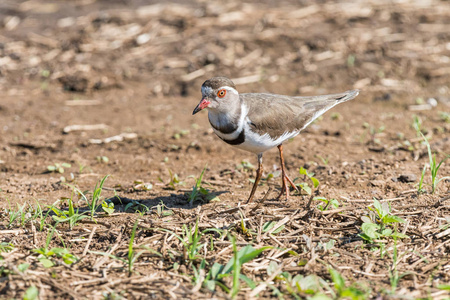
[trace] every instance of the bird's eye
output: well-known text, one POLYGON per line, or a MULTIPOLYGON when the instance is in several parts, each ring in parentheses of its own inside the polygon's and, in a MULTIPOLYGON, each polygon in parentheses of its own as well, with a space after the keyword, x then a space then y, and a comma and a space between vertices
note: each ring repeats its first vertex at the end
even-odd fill
POLYGON ((218 91, 217 95, 219 98, 223 98, 226 94, 226 90, 225 89, 221 89, 223 90, 218 91))

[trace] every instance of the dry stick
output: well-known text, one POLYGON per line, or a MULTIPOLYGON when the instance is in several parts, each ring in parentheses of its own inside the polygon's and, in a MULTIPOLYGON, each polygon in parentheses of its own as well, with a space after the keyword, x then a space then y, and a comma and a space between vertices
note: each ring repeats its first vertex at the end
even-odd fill
POLYGON ((333 210, 325 211, 321 211, 321 213, 322 215, 326 215, 333 214, 345 211, 350 211, 358 209, 361 209, 358 207, 350 207, 346 208, 342 208, 333 210))
POLYGON ((100 130, 105 130, 109 128, 106 124, 95 124, 91 125, 71 125, 64 127, 63 132, 65 133, 69 133, 73 131, 81 131, 100 130))
POLYGON ((54 279, 42 277, 41 279, 44 283, 62 291, 65 293, 66 293, 75 299, 79 299, 80 298, 78 294, 74 293, 70 288, 66 288, 65 286, 61 285, 54 280, 54 279))
POLYGON ((441 238, 450 234, 450 228, 448 228, 448 229, 436 235, 437 238, 441 238))
POLYGON ((83 106, 100 105, 101 103, 101 101, 97 100, 67 100, 66 102, 65 100, 65 105, 68 106, 83 106))
POLYGON ((256 204, 255 207, 250 210, 250 213, 252 213, 261 207, 261 206, 266 200, 268 196, 272 189, 272 187, 269 187, 268 191, 266 193, 261 201, 257 202, 257 206, 256 204))
POLYGON ((108 282, 107 281, 109 280, 106 278, 95 278, 97 279, 84 280, 72 282, 71 281, 70 286, 88 285, 90 285, 94 284, 98 285, 98 283, 108 282))
MULTIPOLYGON (((343 196, 339 196, 343 199, 349 202, 356 203, 373 203, 373 200, 356 200, 348 199, 350 198, 343 196)), ((406 197, 395 197, 397 198, 383 199, 379 200, 379 202, 397 201, 400 200, 406 199, 406 197)))
POLYGON ((16 234, 21 234, 25 233, 25 231, 21 229, 18 229, 14 230, 4 230, 0 231, 0 236, 4 234, 13 234, 18 235, 16 234))
POLYGON ((241 208, 243 208, 247 206, 247 204, 243 204, 245 205, 240 205, 237 207, 222 211, 210 213, 206 215, 208 218, 216 215, 219 214, 233 213, 237 211, 241 208))
POLYGON ((94 234, 97 228, 97 226, 94 226, 90 234, 86 245, 84 250, 82 254, 82 256, 85 256, 86 255, 88 250, 94 234))
MULTIPOLYGON (((119 234, 117 238, 117 241, 110 250, 110 251, 107 252, 108 255, 112 254, 119 246, 119 244, 121 241, 123 233, 123 227, 121 227, 120 230, 119 234)), ((109 256, 105 256, 101 258, 94 264, 93 269, 96 271, 98 271, 101 265, 103 265, 109 258, 109 256)))

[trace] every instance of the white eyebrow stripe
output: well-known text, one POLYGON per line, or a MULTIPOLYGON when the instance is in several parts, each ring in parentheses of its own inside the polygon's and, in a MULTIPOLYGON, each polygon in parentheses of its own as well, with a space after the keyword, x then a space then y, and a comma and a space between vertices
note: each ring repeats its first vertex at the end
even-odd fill
POLYGON ((226 90, 231 92, 237 95, 238 94, 237 90, 229 86, 224 86, 220 88, 226 89, 226 90))

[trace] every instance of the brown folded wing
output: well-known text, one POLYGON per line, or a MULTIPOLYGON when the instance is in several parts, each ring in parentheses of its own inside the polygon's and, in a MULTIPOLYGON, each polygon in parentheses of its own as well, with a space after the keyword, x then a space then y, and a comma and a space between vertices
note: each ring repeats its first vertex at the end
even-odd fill
POLYGON ((245 102, 249 109, 248 116, 251 122, 250 125, 254 131, 261 135, 268 133, 270 137, 274 139, 281 136, 287 132, 299 131, 303 129, 316 118, 337 104, 355 98, 358 94, 358 90, 354 90, 339 94, 304 97, 294 97, 272 94, 259 94, 253 93, 240 95, 241 99, 245 102))

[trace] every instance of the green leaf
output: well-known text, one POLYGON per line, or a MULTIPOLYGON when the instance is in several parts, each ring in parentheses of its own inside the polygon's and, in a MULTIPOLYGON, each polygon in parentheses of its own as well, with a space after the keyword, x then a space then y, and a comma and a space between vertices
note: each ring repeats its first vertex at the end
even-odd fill
POLYGON ((18 266, 18 270, 23 273, 24 272, 27 270, 30 265, 31 264, 25 263, 20 264, 18 266))
POLYGON ((63 256, 62 257, 63 261, 67 264, 69 265, 75 263, 78 259, 75 255, 68 253, 63 256))
POLYGON ((35 287, 37 286, 32 285, 26 290, 24 296, 23 295, 23 300, 32 300, 37 299, 39 294, 39 290, 35 287))
POLYGON ((408 238, 408 236, 402 233, 396 232, 395 232, 390 236, 397 238, 408 238))
POLYGON ((441 284, 437 286, 438 289, 445 290, 449 290, 450 292, 450 284, 441 284))
POLYGON ((318 187, 320 183, 319 184, 319 180, 314 177, 310 177, 311 181, 312 180, 314 188, 317 188, 318 187))
POLYGON ((309 187, 307 183, 301 183, 297 185, 309 195, 311 195, 312 190, 311 187, 309 187))
POLYGON ((379 225, 372 223, 363 223, 361 227, 362 231, 369 237, 373 239, 379 238, 379 233, 376 231, 379 230, 379 225))
POLYGON ((336 289, 340 292, 345 288, 345 281, 341 274, 337 271, 331 268, 329 270, 332 280, 336 289))
POLYGON ((294 276, 294 282, 296 282, 296 285, 300 292, 303 292, 309 294, 313 294, 317 292, 319 290, 318 279, 316 275, 309 275, 305 277, 302 276, 298 277, 298 274, 295 278, 294 276))
POLYGON ((268 266, 266 271, 269 276, 273 274, 277 269, 278 268, 278 264, 274 261, 271 261, 268 266))
POLYGON ((204 281, 204 286, 211 291, 214 291, 215 290, 216 282, 215 280, 208 280, 204 281))
POLYGON ((385 228, 381 233, 382 236, 386 236, 387 237, 392 235, 392 229, 388 228, 385 228))
POLYGON ((337 240, 330 239, 324 246, 324 250, 329 250, 333 248, 336 241, 337 240))
POLYGON ((382 221, 386 224, 393 223, 403 223, 407 222, 403 219, 397 216, 393 215, 388 215, 384 217, 382 221))
POLYGON ((361 219, 364 223, 373 223, 371 219, 367 216, 362 216, 361 219))
POLYGON ((54 255, 54 254, 58 255, 62 255, 68 253, 68 250, 64 248, 60 248, 54 247, 56 248, 52 248, 47 254, 47 256, 54 255))
POLYGON ((318 293, 314 295, 314 296, 308 299, 312 300, 331 300, 333 299, 327 296, 327 295, 320 293, 318 293))
POLYGON ((379 217, 380 215, 380 219, 383 215, 383 209, 380 202, 379 201, 375 199, 373 205, 376 210, 378 214, 379 217))
POLYGON ((245 282, 249 288, 250 287, 252 289, 256 288, 257 284, 252 280, 246 276, 242 274, 239 274, 239 279, 245 282))
POLYGON ((263 232, 266 232, 273 228, 276 223, 276 221, 271 221, 264 223, 264 224, 262 228, 263 232))
MULTIPOLYGON (((250 261, 258 256, 264 251, 268 249, 271 249, 273 247, 268 246, 257 249, 254 248, 250 245, 246 245, 246 246, 240 249, 237 254, 238 261, 240 265, 242 265, 247 262, 250 261)), ((223 271, 223 273, 230 273, 232 268, 234 264, 234 258, 233 256, 229 262, 228 262, 223 271)))
POLYGON ((300 175, 304 175, 308 176, 308 173, 306 169, 302 167, 299 169, 299 173, 300 175))
POLYGON ((213 279, 217 278, 218 274, 222 273, 224 266, 218 263, 214 263, 211 269, 210 270, 210 274, 213 279))
POLYGON ((109 215, 110 215, 114 212, 115 208, 114 203, 112 202, 108 202, 104 201, 103 203, 102 201, 102 207, 103 211, 104 211, 109 215))
POLYGON ((49 268, 54 266, 54 263, 50 260, 46 258, 43 257, 39 259, 39 260, 45 268, 49 268))

